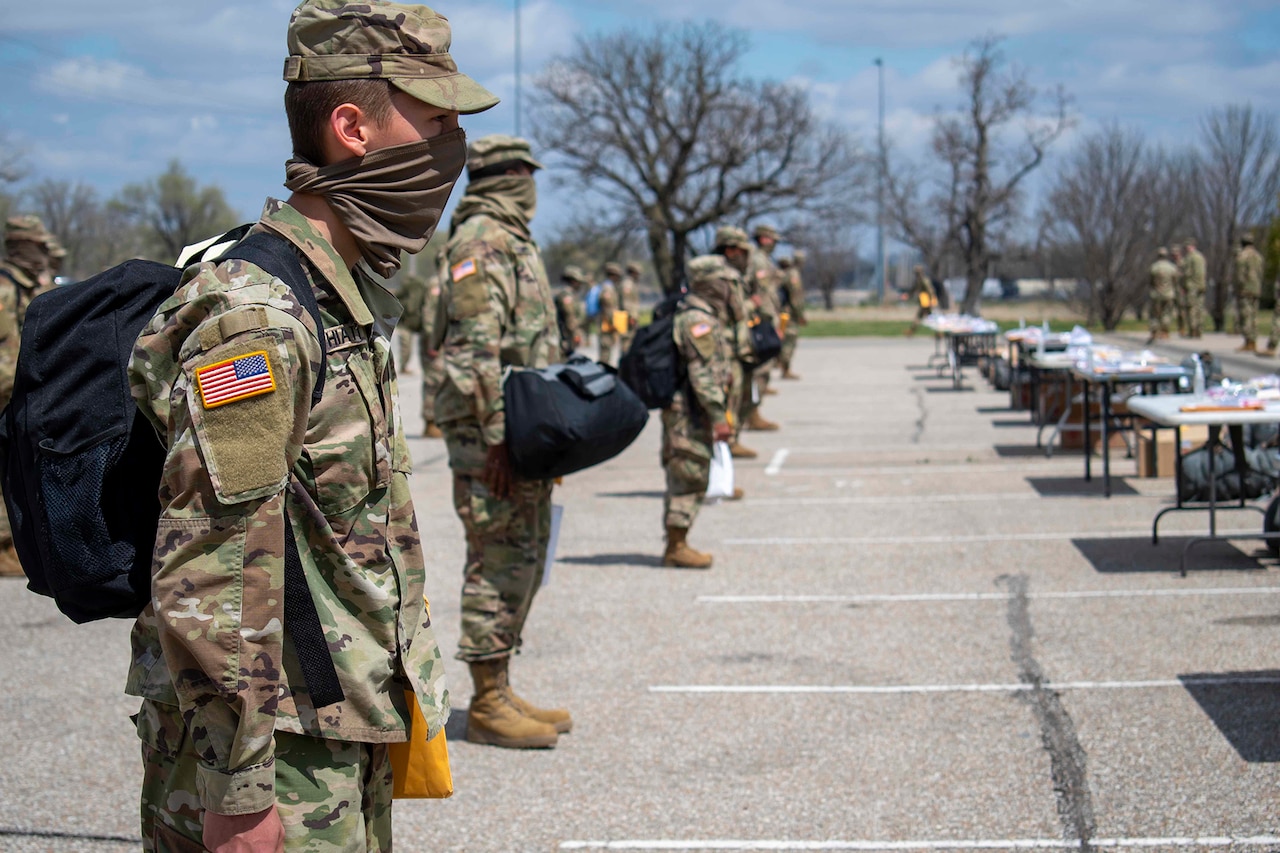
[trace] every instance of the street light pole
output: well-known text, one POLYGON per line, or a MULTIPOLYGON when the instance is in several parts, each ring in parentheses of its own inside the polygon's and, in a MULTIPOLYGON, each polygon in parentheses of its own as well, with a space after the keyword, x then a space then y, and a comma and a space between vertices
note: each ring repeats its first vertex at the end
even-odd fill
POLYGON ((514 102, 515 112, 515 136, 521 136, 521 43, 520 20, 520 0, 514 0, 514 30, 515 48, 514 52, 515 92, 514 102))
POLYGON ((882 58, 877 57, 874 61, 878 71, 879 105, 878 140, 878 171, 877 214, 877 260, 876 267, 878 278, 876 285, 877 293, 882 303, 886 294, 887 272, 886 267, 884 230, 885 224, 885 174, 886 160, 884 133, 885 103, 884 80, 884 68, 882 58))

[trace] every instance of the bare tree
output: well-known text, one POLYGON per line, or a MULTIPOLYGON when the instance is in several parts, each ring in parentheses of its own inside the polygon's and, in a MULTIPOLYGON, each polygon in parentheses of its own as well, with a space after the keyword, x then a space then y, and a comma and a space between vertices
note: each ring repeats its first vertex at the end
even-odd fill
POLYGON ((573 185, 612 204, 619 213, 612 224, 621 229, 639 217, 660 284, 669 292, 681 283, 691 233, 724 221, 745 221, 752 217, 790 217, 813 211, 848 220, 856 214, 865 162, 847 133, 817 119, 804 92, 792 86, 746 79, 736 70, 748 47, 742 32, 709 23, 659 26, 642 35, 632 30, 579 40, 572 54, 552 64, 536 83, 535 138, 570 172, 573 185))
POLYGON ((853 278, 859 258, 855 231, 842 223, 824 218, 814 218, 793 229, 787 237, 792 246, 805 249, 807 256, 802 272, 807 285, 817 285, 822 295, 824 306, 827 310, 834 310, 834 291, 840 283, 853 278))
POLYGON ((127 218, 138 226, 144 238, 143 254, 170 262, 176 259, 184 247, 224 231, 237 224, 236 216, 226 201, 222 190, 216 186, 199 187, 177 160, 172 160, 166 171, 151 181, 126 186, 109 205, 110 211, 127 218))
POLYGON ((1280 192, 1280 137, 1274 115, 1254 111, 1250 104, 1229 106, 1211 111, 1201 122, 1200 147, 1190 179, 1191 225, 1206 256, 1207 272, 1211 287, 1210 310, 1217 330, 1224 329, 1234 256, 1242 230, 1267 225, 1277 211, 1277 196, 1280 192))
POLYGON ((0 129, 0 221, 7 218, 12 210, 17 206, 18 196, 9 189, 24 179, 27 175, 26 152, 21 146, 14 142, 12 136, 0 129))

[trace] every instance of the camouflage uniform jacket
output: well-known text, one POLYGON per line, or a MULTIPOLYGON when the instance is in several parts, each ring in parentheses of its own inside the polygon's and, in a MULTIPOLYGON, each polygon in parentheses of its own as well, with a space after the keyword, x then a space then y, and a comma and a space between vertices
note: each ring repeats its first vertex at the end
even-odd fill
POLYGON ((617 287, 611 280, 607 279, 600 284, 599 299, 599 314, 601 331, 607 333, 614 332, 613 316, 615 311, 621 310, 617 287))
POLYGON ((690 293, 682 299, 674 319, 673 336, 681 359, 682 371, 687 382, 682 381, 670 405, 663 414, 671 449, 707 459, 711 458, 711 439, 713 425, 726 422, 727 395, 731 380, 730 361, 733 357, 733 351, 722 331, 722 324, 714 309, 700 296, 690 293))
POLYGON ((53 288, 52 280, 45 280, 45 276, 34 277, 29 273, 11 262, 2 262, 0 266, 0 303, 7 311, 11 311, 16 318, 18 329, 22 328, 27 308, 33 298, 53 288))
POLYGON ((1197 250, 1192 249, 1184 256, 1182 264, 1182 271, 1184 279, 1184 286, 1189 293, 1203 293, 1206 289, 1206 265, 1204 256, 1197 250))
POLYGON ((441 424, 469 420, 479 424, 486 445, 493 446, 505 442, 505 412, 502 388, 503 372, 507 366, 541 368, 558 359, 559 343, 555 309, 538 245, 492 217, 481 212, 456 225, 446 248, 449 275, 444 279, 449 288, 447 303, 448 328, 443 346, 446 375, 436 399, 436 419, 441 424))
POLYGON ((756 245, 751 250, 747 271, 744 278, 744 295, 748 300, 758 296, 761 303, 756 311, 776 325, 780 308, 776 301, 777 287, 781 280, 780 271, 769 254, 756 245))
POLYGON ((1150 293, 1152 297, 1164 300, 1171 300, 1175 298, 1175 287, 1178 276, 1178 269, 1169 259, 1159 258, 1150 269, 1150 293))
POLYGON ((626 276, 618 283, 618 291, 620 310, 626 311, 629 315, 632 328, 638 323, 641 305, 640 301, 639 286, 634 277, 626 276))
POLYGON ((1263 268, 1263 260, 1261 255, 1253 246, 1246 246, 1237 253, 1235 267, 1237 294, 1256 297, 1260 296, 1263 268))
POLYGON ((783 288, 786 297, 784 310, 789 313, 793 325, 805 322, 805 294, 801 271, 794 266, 786 272, 783 288))
POLYGON ((554 291, 553 303, 557 321, 561 355, 566 359, 582 342, 584 323, 580 309, 581 304, 571 286, 564 285, 554 291))
POLYGON ((323 398, 313 407, 311 398, 321 354, 312 319, 286 284, 245 261, 193 265, 138 338, 129 369, 132 394, 169 446, 159 493, 161 508, 150 603, 134 623, 127 693, 182 707, 201 761, 198 780, 202 807, 222 813, 250 813, 274 804, 274 730, 344 741, 404 741, 408 717, 405 690, 414 690, 433 735, 449 716, 443 666, 424 599, 423 556, 407 479, 411 464, 401 428, 389 341, 399 310, 394 297, 361 269, 354 274, 311 224, 287 204, 271 199, 257 227, 286 238, 301 256, 322 310, 327 350, 323 398), (312 706, 283 617, 285 512, 295 533, 306 577, 346 700, 321 708, 312 706), (218 402, 216 377, 204 371, 257 359, 271 371, 272 387, 252 393, 236 389, 225 403, 218 402))
POLYGON ((38 288, 34 279, 17 266, 6 262, 0 265, 0 409, 7 406, 13 391, 20 340, 20 332, 26 306, 38 288))

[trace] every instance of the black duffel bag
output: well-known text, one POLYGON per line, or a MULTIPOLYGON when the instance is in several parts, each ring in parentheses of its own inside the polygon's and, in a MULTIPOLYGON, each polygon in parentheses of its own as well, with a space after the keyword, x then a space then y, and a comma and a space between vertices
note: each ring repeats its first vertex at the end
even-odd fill
POLYGON ((614 369, 577 355, 567 362, 539 370, 518 368, 507 375, 503 389, 506 414, 506 440, 513 470, 524 479, 549 479, 570 474, 612 459, 629 446, 644 428, 648 417, 647 407, 618 377, 614 369))
POLYGON ((743 361, 752 366, 759 366, 779 356, 782 350, 782 342, 775 327, 767 318, 757 315, 749 326, 748 331, 752 353, 752 357, 743 361))

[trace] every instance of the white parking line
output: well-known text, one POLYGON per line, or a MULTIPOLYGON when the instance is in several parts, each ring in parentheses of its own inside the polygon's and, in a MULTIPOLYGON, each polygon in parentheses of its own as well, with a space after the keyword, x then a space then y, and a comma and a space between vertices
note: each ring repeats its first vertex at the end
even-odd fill
MULTIPOLYGON (((991 473, 1010 472, 1032 475, 1059 474, 1080 476, 1080 459, 1057 457, 1050 459, 1028 457, 1026 461, 1018 463, 982 462, 958 462, 936 463, 925 461, 919 463, 882 466, 804 467, 787 469, 786 474, 820 475, 825 474, 855 475, 897 475, 918 473, 931 475, 941 473, 991 473)), ((1117 480, 1123 475, 1116 475, 1117 480)))
POLYGON ((776 451, 764 473, 769 476, 776 476, 781 470, 790 452, 787 448, 783 448, 776 451))
MULTIPOLYGON (((565 841, 560 844, 561 850, 669 850, 795 851, 897 851, 1024 850, 1084 850, 1084 842, 1045 838, 1025 838, 1021 839, 981 839, 885 841, 859 841, 739 840, 717 839, 695 840, 659 840, 565 841)), ((1280 843, 1280 835, 1255 836, 1198 836, 1092 838, 1087 843, 1091 848, 1123 849, 1171 848, 1208 849, 1227 847, 1266 847, 1280 843)))
POLYGON ((1197 686, 1271 685, 1280 683, 1280 676, 1205 676, 1183 679, 1166 679, 1131 681, 1099 681, 1045 682, 1039 685, 1024 683, 907 685, 651 685, 647 690, 652 693, 707 694, 831 694, 884 695, 1029 692, 1038 689, 1061 691, 1068 690, 1131 690, 1177 688, 1197 686))
MULTIPOLYGON (((922 593, 916 594, 800 595, 700 595, 694 600, 699 603, 734 604, 765 603, 883 603, 1009 601, 1008 593, 922 593)), ((1280 593, 1280 587, 1226 587, 1220 588, 1101 590, 1029 592, 1026 597, 1030 599, 1095 599, 1118 598, 1274 595, 1280 593)))
MULTIPOLYGON (((928 536, 870 537, 793 537, 727 538, 722 543, 731 546, 857 545, 938 544, 954 544, 1017 541, 1051 541, 1081 539, 1120 539, 1150 537, 1150 529, 1123 531, 1077 531, 1030 533, 968 534, 928 536)), ((1218 531, 1219 538, 1257 538, 1258 530, 1244 530, 1218 531)), ((1165 539, 1202 535, 1192 531, 1164 531, 1165 539)))
MULTIPOLYGON (((1011 493, 935 494, 879 496, 782 498, 751 498, 750 506, 789 506, 858 505, 911 505, 935 503, 972 503, 979 502, 1024 501, 1037 499, 1041 496, 1034 491, 1011 493)), ((1144 498, 1151 499, 1168 500, 1168 494, 1148 494, 1125 495, 1125 501, 1144 498)), ((1087 494, 1075 495, 1064 494, 1053 498, 1054 502, 1075 497, 1096 503, 1096 497, 1087 494)))

